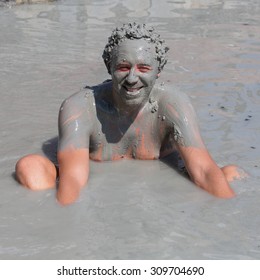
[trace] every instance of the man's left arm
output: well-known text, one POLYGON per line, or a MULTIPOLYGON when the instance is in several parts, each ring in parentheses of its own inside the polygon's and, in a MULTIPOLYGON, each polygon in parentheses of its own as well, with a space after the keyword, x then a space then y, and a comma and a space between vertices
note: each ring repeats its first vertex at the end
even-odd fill
POLYGON ((169 126, 171 127, 176 146, 185 164, 188 173, 192 181, 198 186, 212 194, 218 197, 225 198, 230 198, 235 195, 228 182, 222 170, 219 168, 210 155, 202 140, 199 128, 195 111, 189 99, 185 94, 179 92, 175 92, 168 97, 167 112, 167 119, 170 121, 169 126))
POLYGON ((177 145, 177 146, 183 160, 184 160, 187 171, 189 174, 192 181, 198 186, 212 194, 218 197, 223 198, 232 198, 235 194, 229 185, 224 174, 211 157, 209 153, 206 148, 187 147, 183 145, 177 145))

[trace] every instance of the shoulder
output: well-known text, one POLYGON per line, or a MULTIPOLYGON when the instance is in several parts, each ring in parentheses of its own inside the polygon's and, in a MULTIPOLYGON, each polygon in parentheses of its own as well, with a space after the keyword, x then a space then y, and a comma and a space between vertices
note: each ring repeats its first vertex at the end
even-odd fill
POLYGON ((185 121, 188 117, 191 118, 195 118, 195 112, 190 99, 188 95, 176 87, 166 83, 165 84, 161 83, 161 84, 156 86, 155 91, 156 98, 158 101, 159 113, 169 118, 167 119, 171 122, 178 119, 180 121, 185 121))
POLYGON ((63 101, 60 107, 60 114, 65 115, 63 114, 70 115, 74 115, 80 112, 81 112, 81 114, 85 112, 88 112, 88 114, 95 114, 96 110, 96 104, 100 98, 101 100, 106 90, 104 89, 108 86, 104 83, 93 86, 86 86, 82 89, 68 97, 63 101))
POLYGON ((98 103, 102 100, 104 100, 109 97, 108 96, 112 86, 111 80, 107 80, 100 84, 92 86, 85 86, 84 88, 65 99, 62 103, 60 107, 60 115, 73 115, 78 113, 76 112, 88 112, 88 114, 95 114, 96 110, 96 103, 98 103))
POLYGON ((96 108, 97 104, 107 96, 108 88, 112 87, 111 86, 111 82, 106 81, 102 83, 94 86, 85 86, 84 88, 65 99, 62 103, 60 107, 59 115, 59 119, 68 119, 89 121, 93 122, 95 120, 96 112, 96 108))
POLYGON ((75 110, 81 108, 82 110, 85 106, 87 108, 90 104, 90 100, 94 98, 94 93, 93 89, 89 88, 84 88, 79 91, 66 98, 62 103, 61 106, 61 111, 68 109, 72 109, 75 110))
POLYGON ((58 123, 60 129, 72 129, 72 127, 77 127, 77 130, 81 130, 88 125, 89 121, 94 118, 95 111, 94 108, 94 94, 93 90, 88 88, 84 88, 65 99, 60 106, 58 123), (83 125, 78 126, 82 123, 83 125))
POLYGON ((192 104, 191 100, 188 95, 176 87, 172 86, 168 84, 164 84, 158 92, 159 103, 160 113, 164 115, 168 119, 169 123, 173 123, 178 124, 183 127, 184 127, 189 123, 194 125, 197 121, 196 113, 192 104))
POLYGON ((162 105, 168 104, 173 105, 178 105, 178 107, 188 103, 191 103, 191 101, 189 97, 186 93, 182 91, 178 88, 168 83, 161 83, 156 86, 156 89, 158 96, 159 103, 162 105))

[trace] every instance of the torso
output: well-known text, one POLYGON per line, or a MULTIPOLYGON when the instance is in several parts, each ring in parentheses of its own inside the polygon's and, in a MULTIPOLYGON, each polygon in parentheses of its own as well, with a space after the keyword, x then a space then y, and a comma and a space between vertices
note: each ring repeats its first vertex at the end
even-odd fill
POLYGON ((151 99, 142 109, 131 122, 129 118, 120 116, 110 103, 105 101, 103 96, 104 92, 96 92, 95 101, 95 107, 96 115, 94 119, 93 128, 90 137, 90 159, 97 161, 117 160, 122 158, 145 159, 150 160, 160 158, 161 153, 165 153, 166 150, 173 150, 173 145, 169 145, 169 132, 163 115, 158 105, 158 99, 156 100, 151 99), (163 147, 165 142, 167 142, 167 147, 163 147))

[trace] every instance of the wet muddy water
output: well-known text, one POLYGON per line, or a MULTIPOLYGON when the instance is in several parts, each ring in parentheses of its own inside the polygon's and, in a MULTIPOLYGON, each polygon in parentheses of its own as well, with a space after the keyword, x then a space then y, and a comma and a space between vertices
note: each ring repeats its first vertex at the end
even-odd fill
POLYGON ((131 0, 65 0, 53 2, 29 5, 0 7, 0 125, 1 129, 0 148, 0 259, 260 259, 260 188, 259 184, 260 172, 260 124, 260 1, 230 0, 225 1, 185 0, 181 1, 131 0), (62 100, 87 84, 92 85, 109 78, 101 57, 107 38, 114 27, 124 22, 134 20, 155 26, 170 47, 169 60, 160 78, 161 82, 172 83, 190 96, 197 112, 202 134, 210 153, 219 165, 234 163, 244 168, 250 175, 248 179, 231 183, 238 196, 230 201, 217 199, 200 190, 167 164, 159 161, 127 161, 100 163, 92 162, 88 187, 83 190, 80 200, 74 205, 64 208, 55 203, 55 190, 40 192, 30 192, 19 186, 13 177, 15 162, 26 153, 40 153, 49 155, 54 150, 57 134, 57 115, 62 100))

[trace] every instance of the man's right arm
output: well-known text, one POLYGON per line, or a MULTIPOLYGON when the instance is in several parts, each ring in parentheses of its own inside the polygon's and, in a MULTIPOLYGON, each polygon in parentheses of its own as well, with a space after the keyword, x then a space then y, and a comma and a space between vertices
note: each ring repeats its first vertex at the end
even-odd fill
POLYGON ((90 134, 89 119, 89 115, 90 110, 86 110, 88 105, 82 93, 78 93, 64 101, 60 109, 59 118, 59 143, 58 152, 59 174, 59 181, 57 193, 57 201, 63 205, 67 205, 76 201, 79 196, 81 189, 86 185, 89 174, 89 138, 90 134))
POLYGON ((83 148, 77 149, 73 147, 58 152, 59 170, 60 174, 59 179, 59 183, 57 193, 57 199, 60 204, 65 205, 71 204, 77 200, 79 196, 81 190, 86 184, 88 179, 89 171, 89 151, 87 148, 83 148))

